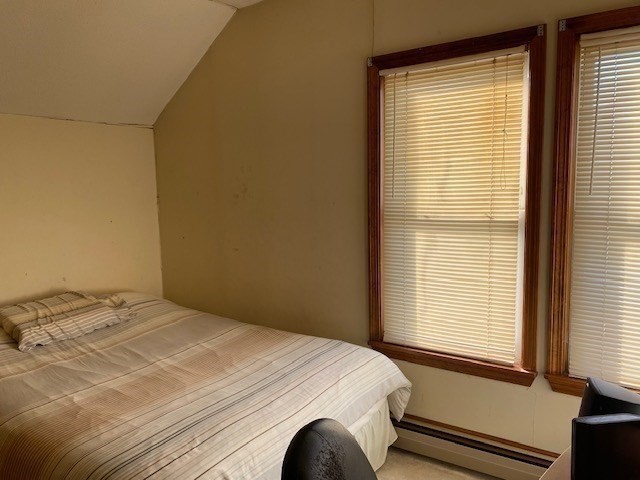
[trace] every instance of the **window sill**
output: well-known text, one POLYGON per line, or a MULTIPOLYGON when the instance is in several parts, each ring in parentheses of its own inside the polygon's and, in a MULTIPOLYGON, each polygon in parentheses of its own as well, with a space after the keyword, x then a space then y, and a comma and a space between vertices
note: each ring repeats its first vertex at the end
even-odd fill
POLYGON ((368 343, 373 349, 391 358, 408 362, 451 371, 530 387, 536 376, 536 372, 525 370, 519 367, 500 365, 487 362, 439 353, 372 340, 368 343))
POLYGON ((553 391, 555 392, 567 394, 575 396, 582 397, 586 381, 587 380, 571 377, 567 375, 561 375, 548 373, 544 376, 549 382, 553 391))

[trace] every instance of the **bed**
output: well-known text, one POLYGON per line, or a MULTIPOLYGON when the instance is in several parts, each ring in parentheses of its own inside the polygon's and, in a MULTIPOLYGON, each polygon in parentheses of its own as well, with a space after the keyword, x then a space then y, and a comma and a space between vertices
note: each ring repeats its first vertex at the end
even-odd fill
POLYGON ((0 477, 5 479, 279 479, 283 457, 289 442, 298 429, 315 418, 330 417, 342 422, 356 438, 375 469, 383 465, 387 448, 396 438, 389 416, 401 419, 410 394, 410 383, 390 360, 374 351, 335 340, 300 335, 252 325, 188 309, 156 297, 134 293, 120 293, 135 313, 134 319, 80 337, 20 352, 12 338, 0 330, 0 477))

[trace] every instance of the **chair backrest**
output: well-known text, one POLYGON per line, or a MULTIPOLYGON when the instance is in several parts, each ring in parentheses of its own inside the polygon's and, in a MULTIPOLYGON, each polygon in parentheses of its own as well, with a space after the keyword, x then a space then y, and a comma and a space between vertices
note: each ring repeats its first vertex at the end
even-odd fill
POLYGON ((332 419, 318 419, 308 424, 299 430, 291 441, 284 458, 282 473, 282 480, 376 480, 376 475, 367 458, 355 439, 344 426, 332 419))

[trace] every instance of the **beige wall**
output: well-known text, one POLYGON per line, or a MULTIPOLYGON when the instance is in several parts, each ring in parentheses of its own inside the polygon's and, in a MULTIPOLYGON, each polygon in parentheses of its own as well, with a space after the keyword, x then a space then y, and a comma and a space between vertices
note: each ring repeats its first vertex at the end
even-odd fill
POLYGON ((106 125, 9 115, 0 115, 0 253, 0 303, 6 303, 70 289, 82 289, 95 292, 125 290, 137 290, 158 294, 162 293, 155 176, 153 133, 151 129, 106 125))
MULTIPOLYGON (((540 267, 539 370, 544 371, 547 311, 551 145, 552 140, 556 26, 559 18, 636 4, 621 0, 375 0, 375 23, 371 0, 266 0, 256 6, 240 10, 166 109, 155 126, 165 294, 177 302, 247 321, 364 344, 368 334, 367 285, 366 100, 365 60, 367 56, 517 28, 545 22, 549 25, 546 127, 540 267)), ((560 453, 570 442, 570 419, 577 414, 578 398, 552 393, 542 374, 529 388, 399 362, 415 386, 408 412, 560 453)))

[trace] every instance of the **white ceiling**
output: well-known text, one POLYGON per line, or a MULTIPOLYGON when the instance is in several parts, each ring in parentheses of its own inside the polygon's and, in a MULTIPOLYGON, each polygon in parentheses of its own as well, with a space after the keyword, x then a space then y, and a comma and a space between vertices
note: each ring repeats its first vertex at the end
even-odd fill
POLYGON ((0 113, 6 113, 120 124, 153 125, 158 116, 238 8, 254 4, 259 0, 0 0, 0 113))

